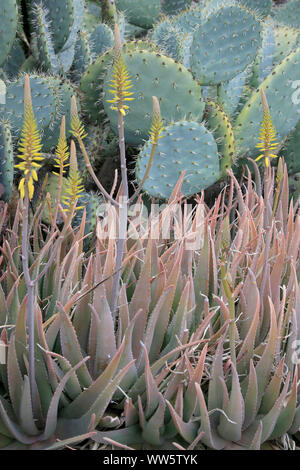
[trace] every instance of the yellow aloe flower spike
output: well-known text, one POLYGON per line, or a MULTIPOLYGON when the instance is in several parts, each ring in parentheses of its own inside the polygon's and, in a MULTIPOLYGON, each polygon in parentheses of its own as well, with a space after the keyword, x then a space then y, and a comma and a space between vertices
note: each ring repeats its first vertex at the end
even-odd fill
POLYGON ((158 145, 158 143, 159 139, 163 138, 162 132, 164 131, 163 121, 161 117, 159 102, 157 98, 158 97, 153 96, 152 98, 153 102, 153 113, 152 124, 149 133, 152 145, 158 145))
POLYGON ((54 167, 59 169, 58 170, 60 171, 52 172, 57 175, 62 174, 62 176, 65 172, 66 167, 70 165, 67 163, 69 158, 69 154, 67 142, 66 138, 65 125, 65 116, 63 116, 62 119, 60 130, 60 134, 57 147, 56 150, 56 158, 54 158, 55 163, 54 167))
POLYGON ((106 101, 112 104, 110 109, 118 111, 124 116, 126 115, 126 111, 130 107, 124 103, 135 99, 131 96, 135 93, 129 91, 133 86, 124 60, 122 54, 122 49, 119 28, 117 24, 115 24, 115 38, 114 59, 114 63, 112 71, 112 76, 109 84, 110 88, 109 92, 113 95, 113 99, 106 101))
POLYGON ((79 117, 78 112, 77 106, 76 97, 73 95, 71 99, 71 131, 75 138, 83 140, 87 135, 85 131, 84 127, 79 117))
POLYGON ((67 179, 66 188, 66 197, 65 195, 62 202, 65 206, 64 211, 69 213, 72 213, 74 209, 76 210, 82 209, 85 206, 76 206, 76 209, 75 208, 76 203, 82 196, 82 192, 84 191, 84 187, 82 181, 78 168, 76 154, 76 149, 74 141, 72 139, 71 143, 70 158, 70 166, 69 175, 67 179))
POLYGON ((277 155, 275 153, 278 146, 278 142, 276 142, 276 131, 274 126, 272 120, 266 96, 262 88, 261 90, 263 113, 262 127, 261 127, 259 139, 261 141, 256 146, 262 153, 254 160, 257 161, 261 159, 261 158, 265 158, 265 164, 268 168, 270 164, 270 158, 277 158, 277 155))
POLYGON ((42 147, 41 140, 33 110, 31 96, 29 75, 25 74, 24 93, 24 120, 19 147, 19 154, 16 156, 22 161, 14 166, 23 172, 23 175, 20 180, 18 190, 19 188, 21 199, 24 199, 27 187, 29 201, 32 200, 34 192, 34 181, 38 181, 37 170, 42 166, 38 163, 43 159, 41 151, 42 147))

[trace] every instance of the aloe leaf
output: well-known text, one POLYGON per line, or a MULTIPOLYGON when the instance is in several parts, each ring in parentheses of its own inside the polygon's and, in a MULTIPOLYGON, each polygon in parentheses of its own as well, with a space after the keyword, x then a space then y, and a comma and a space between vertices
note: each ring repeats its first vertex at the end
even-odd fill
POLYGON ((151 290, 151 261, 152 241, 150 237, 149 239, 145 256, 143 267, 136 285, 134 293, 129 305, 129 310, 130 318, 133 318, 137 311, 142 310, 142 313, 136 321, 134 332, 133 353, 135 358, 137 359, 140 348, 140 342, 143 337, 147 321, 149 309, 151 290))
MULTIPOLYGON (((83 433, 87 431, 93 415, 95 415, 94 425, 97 426, 122 379, 130 368, 133 363, 130 363, 122 369, 115 377, 108 381, 104 387, 102 377, 105 373, 105 372, 86 390, 67 408, 68 413, 69 415, 71 406, 82 398, 88 398, 89 409, 77 419, 60 419, 58 430, 59 434, 66 437, 83 433), (94 398, 93 403, 90 403, 92 397, 94 398), (86 396, 86 392, 90 392, 88 397, 86 396)), ((81 410, 76 410, 77 412, 82 412, 82 408, 81 410)), ((86 409, 87 403, 86 402, 85 407, 86 409)))
POLYGON ((57 425, 58 412, 58 408, 60 397, 68 381, 72 375, 88 358, 84 358, 79 363, 66 373, 62 380, 61 380, 54 393, 49 407, 46 420, 45 427, 42 440, 46 440, 50 438, 55 433, 57 425))
POLYGON ((19 415, 20 425, 21 427, 27 435, 32 436, 36 436, 41 433, 36 426, 35 421, 33 416, 32 403, 28 376, 24 376, 24 383, 22 389, 22 394, 19 412, 18 417, 19 415))
POLYGON ((245 411, 244 403, 240 386, 239 379, 236 369, 233 363, 231 363, 232 378, 232 382, 229 403, 224 410, 227 418, 221 413, 218 429, 219 434, 225 439, 229 439, 234 442, 238 442, 241 438, 242 426, 244 421, 245 411))
POLYGON ((289 384, 289 380, 290 374, 288 373, 284 386, 281 393, 277 399, 273 407, 269 412, 269 413, 262 418, 262 425, 263 425, 261 442, 262 443, 269 439, 272 434, 281 411, 284 405, 284 401, 285 401, 289 384))
POLYGON ((199 424, 189 421, 191 422, 184 422, 183 420, 178 414, 169 401, 167 401, 167 404, 171 414, 172 418, 172 419, 179 434, 184 438, 186 442, 191 443, 193 442, 197 435, 198 427, 199 429, 199 424))
POLYGON ((8 379, 9 391, 11 401, 15 414, 18 415, 20 407, 22 396, 23 380, 17 359, 15 345, 15 335, 14 332, 11 336, 8 349, 7 368, 8 379))
POLYGON ((256 371, 258 386, 258 399, 260 404, 266 385, 269 379, 269 375, 271 370, 277 345, 278 337, 278 333, 276 317, 274 306, 270 298, 269 297, 270 312, 271 318, 271 322, 268 340, 265 349, 261 358, 256 366, 256 371))
POLYGON ((274 405, 279 395, 282 381, 284 376, 284 368, 285 362, 284 358, 282 358, 271 380, 266 389, 260 406, 259 413, 263 414, 267 414, 271 409, 274 405))
POLYGON ((249 379, 247 392, 244 400, 245 406, 245 416, 242 430, 249 428, 248 427, 252 424, 256 417, 257 411, 258 389, 257 379, 255 370, 252 358, 250 361, 249 379))
POLYGON ((196 367, 194 371, 192 376, 189 381, 187 389, 184 396, 183 417, 185 421, 189 421, 191 418, 196 406, 197 400, 197 395, 195 386, 195 382, 201 384, 203 373, 206 356, 208 347, 208 344, 206 344, 203 349, 200 356, 196 367))
MULTIPOLYGON (((67 358, 73 367, 77 364, 83 360, 81 350, 76 334, 75 330, 68 316, 65 312, 62 306, 59 306, 60 312, 61 323, 60 332, 61 343, 63 355, 67 358)), ((82 387, 88 387, 92 384, 92 379, 84 362, 81 367, 77 371, 77 375, 79 380, 82 387)))
MULTIPOLYGON (((200 411, 201 420, 201 424, 200 428, 198 432, 204 432, 202 440, 207 446, 211 448, 216 450, 220 450, 225 447, 227 442, 216 434, 213 430, 211 425, 210 418, 207 407, 205 401, 203 393, 199 384, 195 383, 196 390, 198 398, 198 403, 200 411)), ((215 413, 218 411, 216 409, 215 413)))
MULTIPOLYGON (((223 351, 224 335, 220 341, 219 341, 218 345, 213 362, 211 376, 209 383, 208 396, 208 410, 221 409, 223 405, 223 391, 221 386, 220 388, 220 378, 224 379, 223 366, 223 361, 222 359, 223 355, 223 351)), ((215 423, 217 422, 218 416, 214 415, 212 418, 212 422, 215 423)))
POLYGON ((262 421, 259 421, 258 427, 256 431, 252 441, 249 446, 249 450, 260 450, 262 441, 262 430, 263 428, 262 421))
POLYGON ((96 431, 96 434, 92 438, 93 441, 104 444, 106 442, 104 439, 106 436, 122 444, 132 445, 136 444, 143 443, 143 439, 140 426, 136 424, 125 428, 112 431, 96 431))
POLYGON ((162 442, 163 442, 160 433, 162 427, 164 423, 164 417, 166 402, 162 394, 159 394, 158 399, 158 405, 154 413, 149 420, 148 418, 144 426, 142 434, 145 441, 155 446, 161 446, 162 442))
POLYGON ((297 378, 298 376, 296 372, 293 382, 291 392, 286 404, 280 413, 272 433, 269 437, 269 439, 275 439, 280 437, 284 435, 290 428, 293 422, 295 414, 297 402, 297 378))

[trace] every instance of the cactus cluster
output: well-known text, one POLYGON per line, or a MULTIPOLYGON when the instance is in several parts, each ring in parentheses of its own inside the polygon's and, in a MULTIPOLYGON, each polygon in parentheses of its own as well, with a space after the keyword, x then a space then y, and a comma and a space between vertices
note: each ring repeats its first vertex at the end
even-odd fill
MULTIPOLYGON (((75 94, 90 133, 89 142, 97 140, 92 134, 106 136, 117 131, 117 117, 107 102, 113 55, 113 23, 119 24, 125 62, 134 85, 134 100, 125 119, 125 136, 127 145, 135 149, 133 153, 138 153, 135 180, 140 181, 141 161, 146 162, 148 133, 151 122, 152 95, 158 97, 165 126, 171 126, 183 120, 195 122, 212 134, 218 149, 219 171, 213 171, 206 180, 211 184, 225 177, 230 166, 238 174, 246 156, 257 157, 256 138, 260 124, 261 97, 260 88, 265 92, 280 142, 278 150, 287 160, 289 173, 297 172, 297 152, 299 109, 296 86, 298 82, 297 72, 300 55, 300 26, 297 22, 298 1, 291 0, 283 5, 272 5, 271 0, 214 0, 194 2, 187 0, 153 0, 145 2, 138 0, 99 1, 87 0, 29 0, 18 2, 10 0, 2 7, 1 55, 0 59, 1 75, 7 87, 6 102, 0 105, 0 118, 8 121, 12 129, 13 141, 17 142, 21 121, 23 72, 30 74, 34 107, 38 124, 43 133, 43 150, 49 154, 55 147, 59 133, 60 117, 65 114, 69 132, 70 97, 75 94)), ((152 192, 150 180, 144 184, 144 191, 155 197, 170 194, 159 184, 152 192)), ((185 193, 199 192, 207 186, 194 172, 195 185, 185 193)), ((95 163, 100 169, 108 157, 95 151, 95 163)), ((185 148, 191 155, 195 152, 193 142, 185 135, 185 148)), ((180 170, 190 174, 192 162, 184 159, 180 170)), ((199 147, 196 160, 199 166, 206 154, 199 147)), ((175 181, 165 170, 160 176, 166 175, 171 188, 175 181)), ((110 143, 102 137, 100 148, 110 148, 110 143)), ((158 170, 160 156, 157 154, 154 164, 158 170)))

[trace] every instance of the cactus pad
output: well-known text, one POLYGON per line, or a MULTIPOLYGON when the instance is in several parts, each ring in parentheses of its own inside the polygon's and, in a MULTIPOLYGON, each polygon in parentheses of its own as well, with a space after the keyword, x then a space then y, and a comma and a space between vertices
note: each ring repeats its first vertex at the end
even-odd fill
POLYGON ((253 61, 261 44, 261 25, 253 13, 238 5, 229 5, 231 6, 222 7, 210 14, 205 21, 196 30, 193 36, 193 41, 191 47, 191 67, 193 72, 203 85, 213 85, 229 80, 242 71, 253 61))
POLYGON ((126 16, 128 22, 141 27, 146 28, 151 28, 156 21, 160 12, 160 0, 152 0, 150 3, 149 0, 116 0, 117 9, 124 12, 126 16))
POLYGON ((10 127, 8 123, 4 121, 0 123, 0 199, 7 202, 10 198, 12 192, 13 178, 14 163, 13 154, 13 147, 11 134, 10 127))
MULTIPOLYGON (((183 65, 176 63, 173 59, 153 52, 143 51, 128 53, 123 56, 126 63, 133 86, 134 99, 130 104, 130 109, 125 119, 125 136, 127 143, 136 146, 141 144, 144 140, 148 138, 148 133, 151 126, 152 114, 152 96, 156 96, 160 100, 161 113, 166 122, 177 121, 183 118, 201 120, 203 115, 204 106, 201 88, 197 82, 193 79, 192 75, 183 65)), ((117 133, 118 126, 117 122, 118 116, 116 112, 111 110, 110 106, 107 102, 109 95, 108 89, 110 77, 110 73, 106 78, 104 89, 105 93, 104 100, 104 107, 109 117, 113 130, 117 133)))
MULTIPOLYGON (((150 171, 149 176, 144 185, 143 189, 149 194, 154 197, 165 199, 169 198, 182 172, 185 171, 185 176, 182 188, 182 191, 185 196, 189 196, 201 191, 217 181, 220 177, 219 158, 217 145, 211 132, 206 129, 203 124, 195 122, 182 121, 170 125, 165 129, 164 136, 159 142, 150 171)), ((152 145, 148 140, 142 149, 137 159, 136 172, 137 181, 140 182, 144 175, 149 159, 152 145)))
POLYGON ((1 17, 0 26, 0 67, 3 64, 12 47, 13 43, 15 39, 17 28, 17 5, 16 0, 5 0, 0 3, 0 19, 1 17))

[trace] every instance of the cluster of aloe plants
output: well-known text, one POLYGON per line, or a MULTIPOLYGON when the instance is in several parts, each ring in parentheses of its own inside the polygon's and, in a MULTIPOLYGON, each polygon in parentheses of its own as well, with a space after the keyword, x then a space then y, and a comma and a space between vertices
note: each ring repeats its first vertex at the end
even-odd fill
POLYGON ((6 47, 2 60, 6 95, 1 107, 1 197, 8 202, 1 205, 0 363, 0 449, 54 449, 85 444, 83 448, 164 449, 248 449, 295 448, 300 441, 299 347, 299 261, 300 235, 299 201, 288 191, 291 176, 298 162, 292 146, 297 144, 299 114, 297 108, 298 29, 293 16, 299 5, 294 0, 272 10, 272 1, 232 1, 212 0, 208 2, 123 0, 98 2, 42 0, 10 1, 2 11, 16 28, 1 31, 6 47), (119 155, 121 185, 116 171, 110 188, 105 186, 97 169, 98 146, 108 161, 119 155), (229 178, 211 208, 206 204, 203 189, 225 177, 229 178), (139 147, 135 166, 136 188, 131 195, 127 172, 129 149, 139 147), (17 72, 12 66, 23 48, 26 44, 24 60, 17 72), (11 195, 15 167, 18 172, 18 194, 11 195), (247 162, 241 184, 233 172, 247 162), (168 203, 159 206, 144 197, 144 192, 168 203), (92 183, 100 193, 85 191, 84 185, 92 183), (264 162, 263 180, 255 160, 264 162), (195 195, 191 206, 186 199, 189 195, 195 195), (284 142, 283 157, 276 159, 284 142), (140 42, 127 40, 142 35, 140 42))

